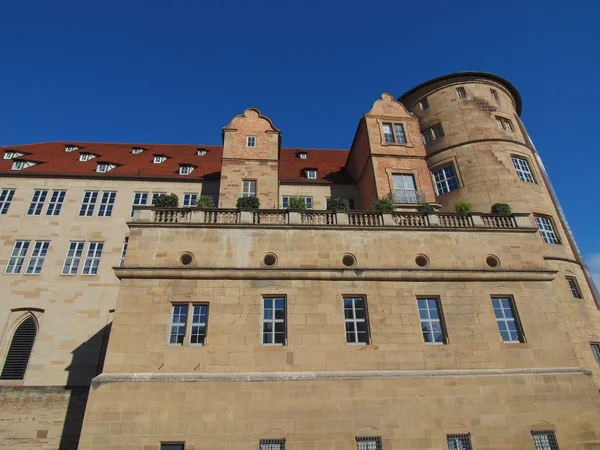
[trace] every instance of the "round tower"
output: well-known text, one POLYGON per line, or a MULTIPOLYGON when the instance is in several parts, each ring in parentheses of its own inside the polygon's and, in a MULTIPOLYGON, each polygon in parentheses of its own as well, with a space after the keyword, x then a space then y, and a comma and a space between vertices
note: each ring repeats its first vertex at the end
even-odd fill
POLYGON ((514 212, 532 213, 532 225, 540 228, 540 239, 543 243, 542 253, 552 267, 562 272, 562 282, 566 285, 564 276, 577 278, 592 298, 593 284, 583 265, 583 261, 562 214, 541 161, 520 119, 522 104, 520 94, 510 82, 494 74, 478 72, 459 72, 439 77, 419 85, 398 98, 419 120, 426 149, 426 160, 434 181, 437 202, 442 205, 442 212, 454 211, 454 204, 459 201, 471 202, 474 212, 489 213, 492 205, 499 203, 508 203, 514 212))

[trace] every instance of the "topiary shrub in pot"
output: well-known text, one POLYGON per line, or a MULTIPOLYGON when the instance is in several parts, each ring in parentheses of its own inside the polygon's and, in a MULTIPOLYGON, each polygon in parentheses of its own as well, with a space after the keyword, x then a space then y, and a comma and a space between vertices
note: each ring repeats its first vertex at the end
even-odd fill
POLYGON ((301 197, 297 195, 289 197, 288 204, 288 209, 297 210, 302 210, 306 209, 306 205, 305 200, 301 197))
POLYGON ((155 201, 154 206, 158 208, 178 208, 178 196, 172 193, 170 194, 164 194, 159 196, 155 201))
POLYGON ((199 197, 197 201, 196 206, 200 208, 207 209, 213 208, 215 207, 214 202, 212 197, 204 195, 199 197))
POLYGON ((435 207, 434 206, 427 203, 422 203, 417 207, 417 211, 420 213, 424 214, 435 213, 436 211, 435 207))
POLYGON ((348 200, 340 198, 330 198, 327 202, 327 210, 333 211, 342 210, 349 210, 349 204, 348 200))
POLYGON ((250 196, 246 197, 242 197, 238 198, 236 206, 239 209, 258 209, 260 206, 260 202, 258 198, 254 196, 250 196))
POLYGON ((389 197, 385 198, 381 198, 374 201, 371 206, 371 210, 379 212, 387 212, 394 211, 396 208, 393 200, 389 197))
POLYGON ((505 203, 497 203, 491 206, 491 213, 498 214, 511 214, 512 212, 511 206, 505 203))
POLYGON ((455 203, 454 208, 457 213, 468 213, 472 212, 472 204, 469 202, 464 201, 460 201, 455 203))

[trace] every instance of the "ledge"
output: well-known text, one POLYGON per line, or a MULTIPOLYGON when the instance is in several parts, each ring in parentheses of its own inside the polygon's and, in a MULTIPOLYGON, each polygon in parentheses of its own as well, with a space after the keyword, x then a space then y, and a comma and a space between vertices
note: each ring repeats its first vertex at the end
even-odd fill
POLYGON ((187 382, 240 381, 252 382, 269 381, 296 381, 329 380, 380 379, 442 378, 463 377, 531 376, 550 375, 592 375, 591 371, 575 367, 564 367, 554 368, 549 368, 495 369, 434 370, 393 370, 371 371, 344 371, 310 372, 252 372, 230 373, 103 373, 92 379, 92 387, 96 388, 103 383, 128 382, 187 382))
POLYGON ((228 268, 164 267, 113 267, 116 276, 120 279, 187 279, 270 280, 317 280, 340 281, 509 281, 553 281, 558 271, 550 270, 479 270, 407 269, 309 269, 287 268, 228 268))

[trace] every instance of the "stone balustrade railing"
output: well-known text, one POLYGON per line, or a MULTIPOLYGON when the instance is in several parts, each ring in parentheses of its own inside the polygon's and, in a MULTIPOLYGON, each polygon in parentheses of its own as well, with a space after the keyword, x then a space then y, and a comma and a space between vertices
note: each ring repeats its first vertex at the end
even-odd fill
POLYGON ((248 210, 226 209, 171 208, 134 207, 133 223, 151 223, 172 224, 187 223, 216 225, 239 224, 274 225, 339 226, 359 227, 363 228, 380 227, 419 228, 443 228, 462 229, 467 228, 512 229, 534 228, 528 213, 498 214, 470 213, 466 214, 450 213, 432 213, 424 214, 413 212, 336 211, 290 210, 248 210))

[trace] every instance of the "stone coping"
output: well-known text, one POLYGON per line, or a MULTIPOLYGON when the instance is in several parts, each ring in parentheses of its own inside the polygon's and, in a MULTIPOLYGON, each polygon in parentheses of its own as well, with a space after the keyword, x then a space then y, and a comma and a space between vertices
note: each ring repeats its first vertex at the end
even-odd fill
POLYGON ((591 371, 577 367, 552 367, 548 368, 487 369, 435 370, 391 370, 369 371, 333 371, 311 372, 252 372, 230 373, 102 373, 92 380, 93 388, 105 383, 124 382, 178 382, 245 381, 249 382, 268 381, 291 381, 336 380, 381 379, 447 378, 464 377, 530 376, 553 375, 592 375, 591 371))

